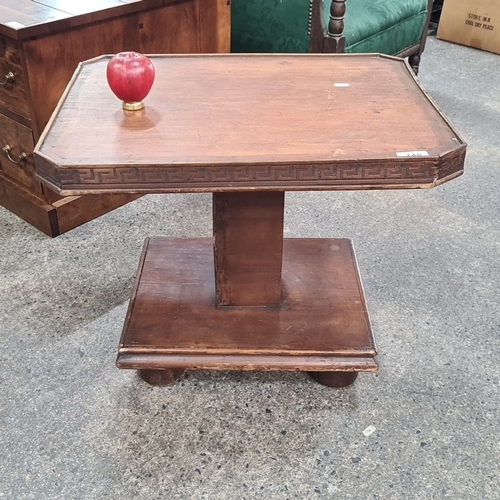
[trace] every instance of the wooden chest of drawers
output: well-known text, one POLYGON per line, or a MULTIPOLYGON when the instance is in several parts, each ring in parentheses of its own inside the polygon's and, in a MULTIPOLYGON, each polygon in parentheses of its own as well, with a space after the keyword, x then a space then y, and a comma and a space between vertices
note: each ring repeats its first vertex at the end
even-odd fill
POLYGON ((50 236, 56 236, 138 197, 137 195, 106 195, 62 198, 39 182, 34 173, 33 148, 79 62, 102 54, 133 50, 147 54, 162 53, 201 53, 229 52, 230 36, 230 2, 225 0, 94 0, 87 2, 77 0, 4 0, 0 6, 0 204, 50 236))

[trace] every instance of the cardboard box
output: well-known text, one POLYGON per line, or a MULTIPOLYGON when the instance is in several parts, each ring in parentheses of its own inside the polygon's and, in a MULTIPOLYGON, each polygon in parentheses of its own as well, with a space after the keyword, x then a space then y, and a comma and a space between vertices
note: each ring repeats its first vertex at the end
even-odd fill
POLYGON ((438 28, 437 36, 441 39, 500 54, 500 0, 445 0, 443 6, 438 28))

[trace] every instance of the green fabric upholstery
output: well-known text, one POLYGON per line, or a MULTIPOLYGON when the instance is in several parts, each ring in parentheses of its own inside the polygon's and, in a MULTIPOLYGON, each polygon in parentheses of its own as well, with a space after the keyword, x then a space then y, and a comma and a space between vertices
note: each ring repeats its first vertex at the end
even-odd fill
POLYGON ((308 52, 309 48, 308 20, 309 12, 309 0, 231 0, 231 30, 232 34, 231 47, 231 52, 270 53, 299 53, 308 52))
MULTIPOLYGON (((428 4, 427 0, 346 0, 346 9, 344 33, 346 40, 345 52, 351 53, 378 52, 393 55, 419 43, 421 38, 426 20, 428 4)), ((330 4, 330 0, 325 0, 323 14, 326 26, 328 24, 330 4)))
MULTIPOLYGON (((231 6, 232 18, 232 35, 231 52, 294 53, 309 52, 308 20, 309 12, 309 0, 232 0, 231 6)), ((344 32, 346 39, 346 52, 379 52, 387 54, 396 54, 420 42, 427 15, 427 0, 347 0, 344 32)), ((323 14, 326 27, 329 18, 330 0, 324 0, 323 14)))

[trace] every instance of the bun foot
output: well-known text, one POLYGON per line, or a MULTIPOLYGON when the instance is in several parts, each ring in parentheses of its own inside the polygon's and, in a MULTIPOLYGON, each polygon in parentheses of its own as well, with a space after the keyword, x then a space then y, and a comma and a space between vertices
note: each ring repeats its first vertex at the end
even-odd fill
POLYGON ((139 376, 146 382, 151 385, 156 386, 165 386, 170 385, 174 383, 185 373, 185 369, 176 369, 156 370, 152 370, 142 369, 138 371, 139 376))
POLYGON ((323 385, 335 388, 340 388, 348 386, 354 383, 358 375, 358 372, 347 372, 335 371, 331 372, 325 371, 327 372, 308 372, 311 377, 316 381, 323 385))

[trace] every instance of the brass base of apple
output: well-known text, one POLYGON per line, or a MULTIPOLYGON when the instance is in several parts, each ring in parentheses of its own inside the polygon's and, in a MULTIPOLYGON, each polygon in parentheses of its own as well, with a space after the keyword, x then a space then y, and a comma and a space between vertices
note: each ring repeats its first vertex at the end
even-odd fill
POLYGON ((145 105, 143 101, 139 101, 141 102, 123 102, 121 107, 125 110, 129 111, 133 111, 142 109, 146 106, 145 105))

